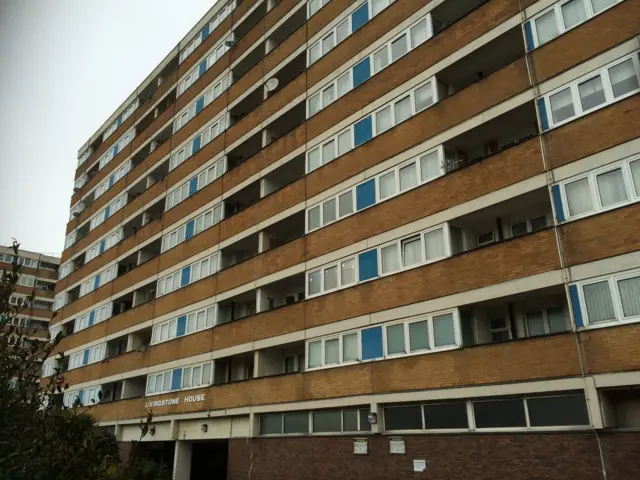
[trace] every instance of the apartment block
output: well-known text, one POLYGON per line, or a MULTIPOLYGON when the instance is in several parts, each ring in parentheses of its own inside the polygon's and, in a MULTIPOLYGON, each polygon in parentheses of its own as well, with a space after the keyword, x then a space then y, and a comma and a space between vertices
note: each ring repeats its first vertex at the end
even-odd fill
POLYGON ((141 442, 181 480, 211 477, 234 479, 378 479, 397 478, 630 479, 640 470, 640 158, 640 0, 219 0, 80 150, 54 305, 57 315, 49 330, 66 335, 58 347, 69 388, 63 395, 64 406, 96 404, 91 411, 101 425, 112 430, 123 445, 140 438, 140 421, 152 413, 152 426, 141 442))

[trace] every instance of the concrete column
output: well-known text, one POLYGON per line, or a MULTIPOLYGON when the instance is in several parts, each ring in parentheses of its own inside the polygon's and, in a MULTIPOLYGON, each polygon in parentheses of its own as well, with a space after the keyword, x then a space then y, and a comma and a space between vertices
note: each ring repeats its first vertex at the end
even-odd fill
POLYGON ((277 0, 268 0, 267 3, 267 11, 269 11, 274 8, 277 4, 277 0))
POLYGON ((267 293, 263 288, 258 288, 256 291, 256 313, 260 313, 269 309, 269 303, 267 293))
POLYGON ((192 449, 192 442, 184 441, 177 440, 175 444, 174 463, 172 480, 190 480, 191 461, 192 449))
POLYGON ((377 422, 371 425, 371 432, 375 434, 379 434, 383 433, 383 428, 382 424, 383 418, 383 413, 382 406, 377 403, 371 403, 369 408, 370 412, 373 412, 377 414, 377 422))
POLYGON ((595 384, 595 380, 592 376, 584 377, 585 389, 585 393, 590 420, 593 428, 598 429, 604 428, 604 423, 601 405, 600 404, 600 398, 595 384))
POLYGON ((263 373, 261 367, 261 359, 262 355, 260 351, 256 350, 257 351, 254 351, 253 374, 253 378, 258 378, 263 375, 263 373))
POLYGON ((275 48, 275 41, 270 38, 268 38, 265 43, 265 54, 267 54, 275 48))
POLYGON ((270 144, 272 142, 273 138, 273 137, 266 127, 262 132, 262 146, 263 148, 270 144))
POLYGON ((262 231, 260 231, 258 235, 258 241, 259 243, 258 248, 259 253, 262 253, 270 249, 270 238, 266 232, 262 231))

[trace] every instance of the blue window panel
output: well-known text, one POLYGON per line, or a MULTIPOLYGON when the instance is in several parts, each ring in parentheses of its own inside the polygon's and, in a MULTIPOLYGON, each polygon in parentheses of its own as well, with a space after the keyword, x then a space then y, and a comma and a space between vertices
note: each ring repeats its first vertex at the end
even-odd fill
POLYGON ((355 88, 370 78, 371 74, 370 57, 367 57, 359 63, 353 67, 353 88, 355 88))
POLYGON ((187 318, 186 316, 182 316, 178 318, 177 325, 177 331, 176 335, 179 337, 184 335, 186 331, 186 322, 187 318))
POLYGON ((200 149, 201 145, 201 137, 200 135, 193 139, 193 154, 195 154, 200 149))
POLYGON ((368 2, 365 2, 362 6, 352 13, 351 18, 352 16, 352 31, 354 32, 366 23, 368 22, 369 18, 368 2))
POLYGON ((560 189, 560 185, 554 185, 552 188, 553 199, 556 212, 556 217, 559 223, 563 223, 566 219, 564 213, 561 195, 560 189))
POLYGON ((357 211, 361 210, 375 204, 375 179, 370 179, 370 180, 356 187, 356 195, 357 211))
POLYGON ((375 359, 383 357, 383 349, 382 326, 362 330, 361 334, 362 360, 368 360, 375 359))
POLYGON ((196 103, 196 115, 200 113, 203 110, 204 106, 205 97, 203 96, 199 98, 196 103))
POLYGON ((105 210, 105 220, 109 218, 110 214, 110 206, 107 206, 105 210))
POLYGON ((378 269, 377 250, 375 249, 359 254, 358 258, 359 270, 359 281, 365 281, 374 278, 378 277, 378 269))
POLYGON ((196 193, 198 189, 198 179, 199 178, 195 177, 191 179, 189 183, 189 196, 190 196, 196 193))
POLYGON ((95 316, 95 311, 91 311, 89 317, 88 325, 91 326, 94 324, 95 316))
POLYGON ((105 240, 100 241, 99 254, 102 254, 104 252, 105 248, 105 240))
MULTIPOLYGON (((80 390, 77 396, 81 404, 83 401, 84 391, 82 390, 80 390)), ((75 404, 75 400, 74 398, 74 402, 75 404)))
POLYGON ((578 292, 578 288, 576 285, 572 285, 569 287, 570 291, 570 295, 574 317, 575 323, 578 328, 584 326, 584 322, 582 317, 582 313, 581 309, 579 296, 578 292))
POLYGON ((113 155, 114 157, 118 154, 119 150, 119 145, 116 144, 114 147, 113 151, 113 155))
POLYGON ((189 284, 190 278, 190 266, 188 266, 182 269, 181 278, 181 286, 184 286, 189 284))
POLYGON ((89 355, 89 350, 85 350, 83 354, 83 365, 86 365, 88 363, 89 355))
POLYGON ((199 75, 200 77, 203 76, 207 69, 207 62, 205 59, 199 66, 199 75))
POLYGON ((355 124, 354 129, 354 142, 355 148, 362 144, 371 139, 373 135, 372 132, 372 117, 368 116, 355 124))
POLYGON ((210 24, 207 24, 204 28, 201 34, 201 41, 203 41, 207 38, 210 33, 210 24))
POLYGON ((113 186, 115 179, 115 175, 112 175, 109 180, 108 188, 111 188, 113 186))
POLYGON ((94 289, 95 289, 99 288, 100 284, 100 278, 98 274, 94 279, 94 289))
POLYGON ((535 46, 533 36, 531 22, 528 22, 524 24, 524 28, 527 47, 527 50, 530 51, 534 50, 535 46))
POLYGON ((180 390, 181 388, 181 383, 182 369, 174 369, 172 373, 171 391, 172 390, 180 390))
POLYGON ((549 129, 548 114, 547 116, 546 105, 544 99, 545 98, 541 98, 539 99, 538 100, 538 104, 540 116, 541 124, 542 131, 545 131, 549 129))
POLYGON ((194 234, 194 230, 195 220, 191 220, 186 224, 185 239, 187 239, 191 238, 194 234))

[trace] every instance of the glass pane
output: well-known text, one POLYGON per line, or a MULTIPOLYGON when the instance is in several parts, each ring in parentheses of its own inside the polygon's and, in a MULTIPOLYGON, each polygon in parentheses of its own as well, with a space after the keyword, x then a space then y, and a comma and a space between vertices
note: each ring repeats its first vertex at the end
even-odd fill
POLYGON ((609 73, 614 96, 616 98, 617 98, 639 88, 638 78, 632 60, 630 59, 609 69, 609 73))
POLYGON ((395 178, 395 171, 393 171, 384 175, 379 178, 379 194, 381 200, 395 194, 396 193, 395 178))
POLYGON ((192 386, 197 386, 201 385, 201 371, 202 369, 199 365, 198 367, 194 367, 192 370, 192 386))
POLYGON ((337 43, 339 43, 346 39, 350 32, 350 29, 349 20, 347 20, 338 25, 338 26, 336 30, 337 39, 337 43))
POLYGON ((417 167, 415 162, 400 168, 399 172, 400 188, 400 192, 416 186, 418 182, 417 175, 417 167))
POLYGON ((438 177, 440 174, 440 168, 439 155, 437 151, 436 152, 432 152, 420 158, 421 176, 421 181, 425 182, 434 178, 438 177))
POLYGON ((409 334, 410 352, 429 349, 429 342, 428 323, 425 319, 425 321, 415 322, 409 324, 409 334))
POLYGON ((311 368, 318 367, 322 365, 322 342, 320 341, 309 342, 308 349, 308 356, 309 354, 308 363, 308 367, 311 368))
POLYGON ((554 333, 563 332, 567 330, 565 316, 563 308, 559 307, 551 308, 547 310, 548 321, 549 325, 549 332, 554 333))
POLYGON ((359 412, 359 421, 360 419, 359 431, 371 431, 371 424, 369 423, 368 416, 369 412, 368 409, 360 409, 359 412))
POLYGON ((376 73, 388 65, 389 61, 388 56, 388 49, 386 45, 383 48, 374 54, 374 73, 376 73))
POLYGON ((411 28, 410 32, 411 38, 411 44, 412 48, 413 48, 427 40, 427 23, 425 19, 418 24, 411 28))
POLYGON ((331 50, 335 45, 335 41, 333 31, 332 33, 325 37, 322 41, 322 48, 323 54, 325 54, 331 50))
POLYGON ((584 297, 585 299, 589 323, 593 323, 610 320, 615 320, 615 315, 609 284, 607 281, 603 281, 594 284, 586 285, 583 288, 584 297))
POLYGON ((424 412, 425 424, 425 429, 466 429, 470 426, 468 424, 466 403, 452 403, 446 404, 423 405, 424 412))
POLYGON ((322 159, 323 165, 331 161, 336 158, 335 147, 335 140, 331 140, 323 145, 322 150, 322 159))
POLYGON ((358 337, 357 333, 347 334, 342 336, 343 344, 343 362, 353 361, 357 361, 359 357, 358 352, 358 337))
POLYGON ((272 415, 260 415, 259 417, 260 425, 259 429, 261 434, 282 434, 282 414, 274 414, 272 415))
POLYGON ((336 88, 333 84, 331 86, 322 91, 323 99, 323 106, 325 107, 331 103, 336 99, 336 88))
POLYGON ((209 385, 211 382, 211 369, 212 365, 209 363, 203 365, 202 370, 202 385, 209 385))
POLYGON ((199 330, 204 329, 205 325, 206 318, 206 314, 205 311, 202 311, 197 313, 196 322, 196 329, 199 330))
POLYGON ((532 232, 535 232, 543 229, 547 227, 547 220, 545 215, 541 216, 530 219, 531 228, 532 232))
POLYGON ((344 75, 343 75, 338 79, 337 84, 337 91, 338 97, 340 97, 347 93, 350 90, 351 86, 351 81, 350 74, 348 73, 344 75))
POLYGON ((191 386, 191 369, 192 368, 188 367, 183 369, 182 380, 182 384, 183 388, 190 388, 191 386))
POLYGON ((321 292, 321 272, 319 271, 309 273, 308 283, 309 281, 308 289, 309 295, 313 295, 321 292))
POLYGON ((559 33, 554 10, 552 10, 547 13, 536 19, 535 23, 539 46, 547 42, 556 37, 559 33))
POLYGON ((311 230, 315 229, 320 227, 320 207, 318 206, 313 208, 308 211, 308 229, 311 230))
POLYGON ((343 431, 348 432, 353 432, 358 431, 358 410, 345 410, 342 412, 343 418, 343 431))
POLYGON ((570 88, 567 88, 555 94, 550 96, 549 101, 551 106, 551 110, 554 123, 559 123, 572 117, 576 114, 574 109, 572 96, 570 88))
POLYGON ((213 326, 215 322, 215 307, 208 307, 206 311, 206 326, 209 327, 213 326))
POLYGON ((544 321, 542 311, 532 312, 526 313, 526 319, 529 336, 534 336, 543 335, 546 333, 545 330, 544 321))
POLYGON ((594 209, 588 178, 584 178, 567 184, 565 188, 569 212, 570 216, 574 216, 589 212, 594 209))
POLYGON ((522 399, 511 399, 507 400, 497 400, 482 402, 473 402, 475 417, 476 428, 495 428, 522 427, 526 426, 526 421, 524 407, 522 399))
POLYGON ((315 433, 332 432, 341 432, 342 428, 341 419, 341 410, 336 411, 326 412, 313 412, 313 430, 315 433))
POLYGON ((372 15, 374 16, 378 14, 381 11, 389 4, 389 0, 372 0, 372 15))
POLYGON ((404 330, 404 324, 397 324, 395 325, 389 326, 386 328, 386 332, 387 352, 389 355, 402 353, 406 353, 405 345, 404 330))
POLYGON ((606 100, 601 76, 597 76, 578 85, 579 93, 583 111, 591 109, 606 102, 606 100))
POLYGON ((433 316, 434 340, 435 347, 456 345, 453 313, 448 314, 433 316))
POLYGON ((320 148, 317 148, 309 152, 308 157, 308 171, 312 171, 320 167, 321 163, 320 148))
POLYGON ((339 196, 338 200, 339 210, 338 214, 340 218, 346 215, 353 213, 353 195, 352 190, 350 190, 339 196))
POLYGON ((311 116, 318 112, 322 107, 321 106, 321 97, 319 93, 310 98, 309 101, 309 116, 311 116))
POLYGON ((171 387, 171 372, 166 372, 165 374, 164 372, 163 385, 163 391, 169 391, 171 387))
POLYGON ((325 365, 335 364, 339 363, 339 339, 335 339, 325 340, 325 365))
POLYGON ((421 241, 419 236, 402 241, 402 258, 403 266, 407 267, 418 264, 422 262, 421 249, 421 241))
POLYGON ((392 42, 391 47, 392 61, 395 61, 403 55, 408 51, 407 35, 403 34, 400 38, 392 42))
POLYGON ((415 90, 414 94, 415 98, 415 108, 416 112, 420 111, 430 106, 433 102, 433 95, 431 82, 415 90))
POLYGON ((529 419, 531 427, 554 426, 583 425, 589 425, 589 418, 584 395, 572 395, 566 396, 539 398, 527 398, 527 404, 529 415, 529 419))
POLYGON ((423 428, 421 407, 417 405, 415 406, 409 406, 387 407, 384 408, 384 422, 385 430, 420 430, 423 428))
POLYGON ((628 200, 623 176, 621 167, 617 169, 596 176, 601 203, 603 207, 605 207, 628 200))
POLYGON ((412 113, 411 108, 411 100, 410 96, 408 96, 398 101, 394 104, 395 118, 395 124, 398 124, 403 121, 411 117, 412 113))
POLYGON ((623 313, 624 317, 632 317, 640 315, 640 277, 636 277, 617 281, 622 304, 623 313))
POLYGON ((519 223, 513 224, 511 228, 513 237, 516 237, 527 234, 527 226, 526 222, 521 222, 519 223))
POLYGON ((341 284, 344 286, 355 282, 356 278, 355 269, 355 260, 353 259, 341 262, 341 284))
POLYGON ((387 107, 376 113, 376 134, 379 134, 389 129, 393 126, 391 107, 387 105, 387 107))
POLYGON ((633 179, 635 190, 635 195, 640 197, 640 160, 637 160, 630 163, 630 167, 633 179))
POLYGON ((568 29, 586 20, 587 16, 586 7, 585 9, 584 0, 571 0, 561 6, 562 14, 565 26, 568 29))
POLYGON ((338 280, 337 267, 335 266, 324 270, 324 291, 326 291, 337 288, 338 284, 338 280))
POLYGON ((428 261, 443 257, 446 255, 444 237, 444 232, 442 228, 440 229, 424 234, 425 250, 425 257, 427 261, 428 261))
POLYGON ((318 42, 310 48, 309 53, 309 63, 310 65, 314 63, 320 58, 321 54, 321 46, 319 42, 318 42))
POLYGON ((388 273, 396 271, 400 269, 398 254, 398 244, 393 244, 388 246, 381 249, 382 267, 382 273, 388 273))
POLYGON ((336 220, 337 219, 336 206, 336 199, 331 199, 323 204, 323 226, 336 220))
POLYGON ((352 145, 351 136, 351 131, 347 130, 338 136, 338 155, 342 155, 352 149, 352 145))
POLYGON ((596 14, 605 9, 615 4, 617 0, 591 0, 592 7, 595 14, 596 14))

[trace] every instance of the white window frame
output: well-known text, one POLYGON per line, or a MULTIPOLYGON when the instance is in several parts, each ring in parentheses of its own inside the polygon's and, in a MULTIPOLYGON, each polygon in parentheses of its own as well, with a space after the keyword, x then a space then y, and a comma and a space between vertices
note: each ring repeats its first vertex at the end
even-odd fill
POLYGON ((306 282, 305 289, 305 298, 311 298, 336 291, 356 285, 359 283, 359 274, 358 255, 343 258, 337 261, 308 271, 305 275, 306 282), (342 277, 342 264, 350 260, 354 260, 355 270, 355 281, 348 284, 343 284, 342 277), (337 287, 327 290, 325 288, 325 271, 335 267, 337 270, 337 287), (309 294, 309 278, 310 274, 320 272, 321 284, 320 292, 316 294, 309 294))
POLYGON ((526 332, 527 338, 534 338, 552 334, 550 333, 550 325, 549 321, 548 310, 553 309, 561 309, 563 313, 565 322, 565 328, 570 328, 567 322, 567 318, 569 317, 567 310, 565 306, 560 304, 552 304, 540 308, 534 309, 528 309, 523 312, 524 328, 526 332), (543 320, 544 334, 540 335, 532 336, 530 332, 527 317, 528 314, 538 313, 538 312, 542 313, 543 320))
MULTIPOLYGON (((350 330, 317 338, 309 339, 305 342, 305 360, 304 371, 311 371, 350 365, 357 364, 362 362, 361 329, 356 330, 350 330), (343 348, 344 336, 357 334, 358 356, 357 360, 344 361, 344 346, 343 348), (309 354, 310 344, 321 341, 321 358, 322 364, 321 366, 313 367, 309 366, 310 355, 309 354), (326 342, 338 339, 338 363, 326 364, 326 342)), ((303 371, 303 369, 299 369, 299 371, 303 371)))

